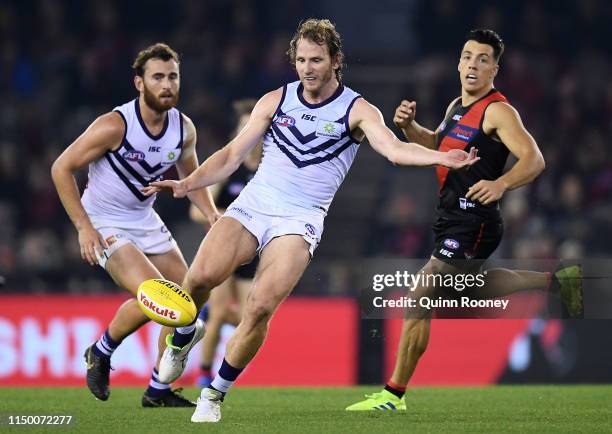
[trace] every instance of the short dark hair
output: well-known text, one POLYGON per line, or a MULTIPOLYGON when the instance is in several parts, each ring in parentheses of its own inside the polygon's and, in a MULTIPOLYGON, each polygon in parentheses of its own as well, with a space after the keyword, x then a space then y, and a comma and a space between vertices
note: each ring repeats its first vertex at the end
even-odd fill
POLYGON ((140 51, 133 62, 132 67, 137 75, 141 77, 144 76, 144 66, 149 59, 159 59, 165 61, 173 60, 178 64, 180 63, 178 53, 164 43, 156 43, 140 51))
POLYGON ((469 32, 466 36, 466 41, 473 40, 480 43, 490 45, 493 49, 494 59, 498 62, 500 58, 504 51, 504 43, 502 39, 495 31, 488 29, 474 29, 469 32))
POLYGON ((296 57, 297 45, 300 39, 307 39, 320 45, 327 45, 332 61, 339 53, 340 57, 340 65, 336 72, 336 78, 340 81, 342 77, 342 70, 344 66, 344 58, 343 47, 341 37, 334 24, 329 19, 318 19, 310 18, 300 23, 297 30, 292 39, 287 54, 292 65, 295 65, 296 57))

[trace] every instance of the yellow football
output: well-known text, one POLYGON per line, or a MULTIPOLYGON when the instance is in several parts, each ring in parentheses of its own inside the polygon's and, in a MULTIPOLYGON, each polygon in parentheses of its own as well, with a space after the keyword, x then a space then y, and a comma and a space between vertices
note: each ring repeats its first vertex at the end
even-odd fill
POLYGON ((195 304, 191 296, 187 293, 177 284, 168 280, 160 279, 150 279, 141 283, 137 292, 137 300, 141 309, 147 317, 156 322, 165 326, 178 327, 187 325, 191 323, 196 319, 197 311, 195 304))

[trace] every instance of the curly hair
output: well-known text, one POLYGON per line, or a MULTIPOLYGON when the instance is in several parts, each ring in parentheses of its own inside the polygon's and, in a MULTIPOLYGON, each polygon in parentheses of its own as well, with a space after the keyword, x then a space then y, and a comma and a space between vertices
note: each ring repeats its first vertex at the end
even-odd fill
POLYGON ((149 59, 160 59, 164 61, 174 60, 178 64, 180 63, 178 53, 164 43, 156 43, 140 51, 136 57, 132 65, 132 68, 138 76, 142 77, 144 74, 144 66, 149 59))
POLYGON ((287 54, 291 64, 295 66, 296 58, 297 45, 300 39, 307 39, 320 45, 327 45, 330 56, 333 60, 339 55, 339 68, 335 71, 337 79, 341 82, 342 74, 342 70, 345 66, 343 49, 341 37, 334 25, 329 19, 318 19, 310 18, 300 23, 296 32, 291 40, 287 54))

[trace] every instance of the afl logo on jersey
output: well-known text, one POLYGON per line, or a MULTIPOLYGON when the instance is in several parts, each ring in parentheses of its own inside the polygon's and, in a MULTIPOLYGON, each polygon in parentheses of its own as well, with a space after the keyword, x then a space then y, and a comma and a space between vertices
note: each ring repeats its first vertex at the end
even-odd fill
POLYGON ((145 160, 145 155, 143 152, 136 150, 129 150, 122 154, 122 157, 127 160, 132 161, 141 161, 145 160))
POLYGON ((275 124, 282 127, 287 127, 292 126, 295 124, 295 120, 293 117, 285 115, 281 115, 275 120, 275 124))
POLYGON ((449 238, 445 239, 443 243, 447 248, 455 250, 459 248, 460 245, 458 241, 453 239, 447 239, 449 238))
POLYGON ((316 231, 313 225, 309 224, 305 224, 305 227, 309 234, 314 237, 316 235, 316 231))

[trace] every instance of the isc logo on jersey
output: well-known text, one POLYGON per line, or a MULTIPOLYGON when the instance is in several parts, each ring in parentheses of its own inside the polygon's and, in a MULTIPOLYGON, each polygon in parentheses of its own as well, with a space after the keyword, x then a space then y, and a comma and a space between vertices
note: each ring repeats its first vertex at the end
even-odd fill
POLYGON ((452 258, 454 256, 454 252, 450 252, 449 250, 443 248, 439 250, 439 253, 447 257, 452 258))
POLYGON ((137 293, 137 298, 138 304, 145 315, 152 320, 163 325, 174 327, 183 326, 187 325, 193 322, 197 314, 197 310, 192 298, 180 286, 173 282, 162 279, 150 279, 143 282, 139 287, 137 293))

